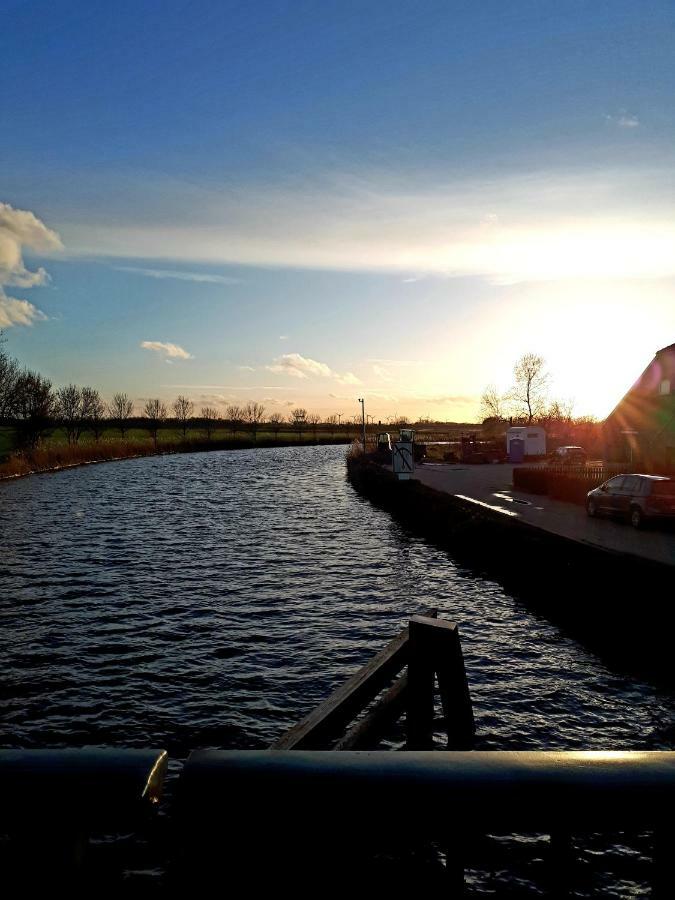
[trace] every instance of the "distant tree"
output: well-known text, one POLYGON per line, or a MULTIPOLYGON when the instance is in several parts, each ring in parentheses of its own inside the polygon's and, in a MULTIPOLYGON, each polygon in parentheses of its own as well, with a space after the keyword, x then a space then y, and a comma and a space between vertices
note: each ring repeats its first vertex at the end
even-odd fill
POLYGON ((481 421, 490 420, 502 420, 504 417, 504 400, 500 395, 494 385, 491 384, 486 387, 481 396, 480 405, 480 415, 481 421))
POLYGON ((201 408, 201 416, 204 430, 207 436, 207 440, 211 440, 212 433, 215 429, 219 417, 217 412, 214 408, 207 406, 201 408))
POLYGON ((17 422, 17 431, 20 444, 30 448, 35 448, 49 430, 51 426, 56 407, 56 400, 52 388, 51 382, 37 373, 26 370, 20 373, 16 383, 12 413, 17 422))
POLYGON ((281 413, 275 412, 269 416, 269 423, 271 426, 274 434, 275 440, 277 439, 281 426, 284 421, 284 417, 281 413))
POLYGON ((58 390, 56 394, 56 414, 60 424, 64 430, 69 444, 78 444, 85 422, 82 391, 78 386, 71 384, 58 390))
POLYGON ((81 391, 81 403, 82 427, 91 430, 95 441, 98 443, 103 433, 105 421, 106 407, 100 396, 98 390, 90 387, 83 387, 81 391))
POLYGON ((263 420, 265 410, 264 406, 256 402, 250 402, 244 407, 243 416, 244 421, 248 424, 253 434, 254 440, 257 440, 257 431, 263 420))
POLYGON ((532 353, 527 353, 518 360, 514 367, 514 384, 509 394, 509 399, 514 405, 515 414, 527 419, 527 424, 531 424, 533 420, 541 415, 546 407, 548 386, 551 378, 545 370, 545 362, 542 356, 532 353))
POLYGON ((320 421, 320 415, 316 413, 311 413, 307 415, 307 422, 312 428, 315 440, 317 440, 317 427, 320 421))
POLYGON ((109 416, 121 433, 123 439, 128 427, 128 421, 133 413, 133 401, 128 397, 126 393, 116 393, 109 407, 109 416))
POLYGON ((243 418, 243 411, 241 407, 237 405, 231 405, 227 407, 226 412, 227 420, 232 433, 232 438, 235 439, 237 428, 242 424, 243 418))
POLYGON ((158 443, 158 431, 160 426, 167 419, 167 409, 164 403, 158 399, 150 399, 146 401, 143 411, 143 415, 146 420, 146 427, 153 439, 155 449, 157 449, 158 443))
POLYGON ((174 415, 182 430, 184 440, 185 439, 188 425, 194 411, 194 403, 181 394, 172 404, 174 415))
POLYGON ((16 399, 16 393, 17 385, 21 372, 18 362, 7 354, 3 345, 5 341, 2 331, 0 329, 0 421, 11 416, 16 399))
POLYGON ((299 436, 301 436, 303 428, 306 426, 307 420, 307 411, 303 408, 296 408, 292 410, 291 414, 293 425, 299 436))

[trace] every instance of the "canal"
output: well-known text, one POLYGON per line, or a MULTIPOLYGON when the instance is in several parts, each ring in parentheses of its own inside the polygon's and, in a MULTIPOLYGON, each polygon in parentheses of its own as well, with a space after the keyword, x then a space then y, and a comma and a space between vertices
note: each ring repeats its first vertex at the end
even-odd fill
MULTIPOLYGON (((456 564, 449 554, 412 534, 356 493, 346 478, 344 446, 246 450, 163 456, 87 467, 0 484, 0 654, 0 745, 7 747, 114 746, 167 748, 175 760, 200 747, 253 748, 266 746, 320 701, 396 633, 412 611, 428 605, 459 624, 476 718, 479 749, 672 749, 675 745, 675 702, 666 688, 610 666, 494 582, 456 564)), ((604 896, 639 896, 646 888, 640 878, 612 876, 603 883, 604 896)), ((646 858, 644 844, 615 846, 610 857, 624 865, 646 858)), ((591 874, 598 867, 593 844, 583 849, 591 874)), ((510 859, 528 843, 509 842, 510 859)))

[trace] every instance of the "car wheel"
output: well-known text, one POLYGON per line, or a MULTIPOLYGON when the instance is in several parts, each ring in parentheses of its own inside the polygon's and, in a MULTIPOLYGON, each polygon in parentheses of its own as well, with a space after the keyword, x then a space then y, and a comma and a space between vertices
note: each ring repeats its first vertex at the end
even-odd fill
POLYGON ((637 529, 641 528, 643 526, 644 518, 642 511, 639 507, 632 507, 630 511, 630 522, 633 527, 637 529))
POLYGON ((587 513, 589 517, 597 517, 597 508, 596 504, 594 500, 591 499, 587 501, 587 513))

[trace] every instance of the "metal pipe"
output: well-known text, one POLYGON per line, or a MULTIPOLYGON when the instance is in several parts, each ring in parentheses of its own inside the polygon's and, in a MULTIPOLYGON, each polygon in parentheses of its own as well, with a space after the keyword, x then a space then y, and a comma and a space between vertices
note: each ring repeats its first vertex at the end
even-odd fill
POLYGON ((264 830, 266 822, 309 823, 314 828, 330 828, 332 823, 348 824, 356 831, 364 827, 369 833, 405 832, 407 827, 430 835, 452 826, 486 830, 517 830, 550 831, 640 829, 671 825, 675 798, 675 751, 626 752, 488 751, 463 752, 197 751, 190 755, 183 776, 183 797, 189 822, 204 828, 214 828, 214 819, 222 822, 222 808, 239 827, 264 830), (356 810, 368 810, 367 815, 356 814, 356 810))

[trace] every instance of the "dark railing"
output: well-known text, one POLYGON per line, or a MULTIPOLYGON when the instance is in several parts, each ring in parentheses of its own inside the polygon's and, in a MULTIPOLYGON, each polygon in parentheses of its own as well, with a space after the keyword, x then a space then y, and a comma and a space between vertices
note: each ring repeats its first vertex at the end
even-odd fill
POLYGON ((430 614, 412 616, 408 626, 381 651, 322 703, 272 745, 274 750, 320 749, 350 750, 375 746, 395 721, 407 710, 407 747, 422 748, 432 745, 434 725, 434 680, 438 683, 449 747, 471 747, 473 740, 474 722, 457 624, 435 618, 436 610, 430 614), (376 703, 369 709, 368 704, 381 694, 376 703), (405 666, 408 672, 400 674, 405 666))
POLYGON ((421 847, 426 840, 444 848, 446 878, 455 889, 449 896, 461 895, 468 844, 479 835, 519 832, 550 834, 549 872, 554 894, 561 895, 575 864, 570 835, 593 832, 606 833, 652 831, 667 838, 654 844, 654 882, 668 875, 667 849, 675 800, 675 752, 534 752, 500 751, 449 752, 201 751, 191 754, 184 771, 184 828, 188 839, 190 870, 205 878, 216 870, 245 876, 253 892, 267 883, 292 883, 306 887, 320 878, 333 889, 344 888, 352 894, 380 871, 376 861, 393 848, 421 847))
MULTIPOLYGON (((474 721, 457 625, 436 618, 436 610, 414 616, 396 638, 268 750, 243 751, 199 750, 191 754, 176 784, 172 809, 173 833, 163 852, 172 859, 170 885, 198 897, 216 883, 224 887, 245 883, 247 892, 279 892, 283 884, 303 896, 356 894, 366 885, 370 891, 427 888, 430 871, 450 897, 463 894, 465 873, 479 840, 492 833, 534 832, 549 835, 546 867, 552 894, 565 895, 575 863, 572 835, 653 832, 653 880, 660 896, 671 897, 670 850, 675 799, 675 752, 553 752, 473 751, 474 721), (374 749, 403 711, 407 713, 407 748, 402 753, 374 749), (437 679, 449 749, 430 751, 435 728, 435 683, 437 679), (433 857, 434 865, 418 872, 417 862, 433 857)), ((86 862, 88 835, 141 832, 150 812, 157 809, 168 759, 165 751, 111 750, 0 751, 0 832, 11 837, 10 867, 23 886, 76 884, 86 862)))

